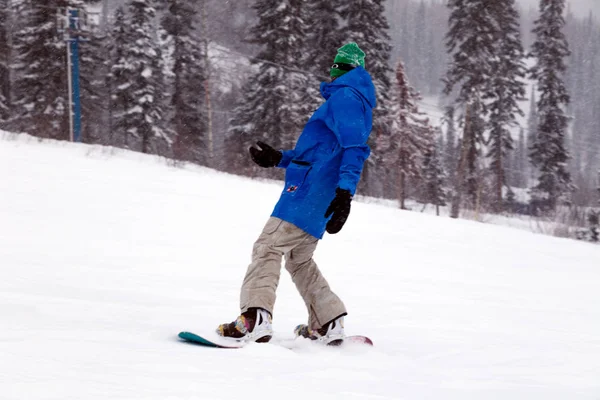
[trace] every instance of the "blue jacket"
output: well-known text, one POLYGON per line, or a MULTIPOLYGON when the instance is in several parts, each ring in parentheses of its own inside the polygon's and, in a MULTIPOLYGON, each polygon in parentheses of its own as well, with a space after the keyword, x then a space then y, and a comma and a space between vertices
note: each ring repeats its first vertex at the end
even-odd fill
POLYGON ((285 151, 278 167, 286 168, 285 186, 280 199, 271 215, 289 222, 319 239, 323 237, 327 220, 324 215, 335 194, 336 187, 348 190, 354 195, 365 161, 370 156, 370 147, 366 144, 372 128, 372 110, 376 104, 375 89, 370 76, 364 68, 357 67, 330 83, 321 83, 321 94, 327 100, 312 116, 306 125, 293 150, 285 151))

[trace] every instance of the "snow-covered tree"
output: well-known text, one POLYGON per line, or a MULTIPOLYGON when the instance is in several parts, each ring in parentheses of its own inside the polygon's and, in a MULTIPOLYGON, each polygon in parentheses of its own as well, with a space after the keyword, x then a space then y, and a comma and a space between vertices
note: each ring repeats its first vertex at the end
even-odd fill
POLYGON ((437 126, 435 130, 434 136, 436 141, 436 147, 438 155, 438 157, 440 160, 440 164, 443 168, 443 156, 445 151, 446 145, 446 143, 443 130, 441 126, 437 126))
POLYGON ((466 192, 472 208, 478 203, 478 199, 480 186, 481 161, 480 160, 482 144, 484 140, 485 127, 486 123, 483 117, 484 113, 484 104, 479 92, 475 91, 469 105, 469 113, 465 117, 465 125, 463 139, 463 146, 465 153, 465 164, 466 168, 465 175, 466 192))
POLYGON ((524 80, 526 73, 526 68, 524 62, 524 55, 519 26, 519 14, 514 0, 495 0, 489 8, 498 27, 495 34, 495 55, 490 62, 493 73, 487 84, 484 97, 489 103, 489 147, 487 156, 491 161, 489 168, 494 178, 494 194, 492 202, 493 209, 498 212, 503 210, 503 189, 506 183, 506 168, 511 152, 514 148, 510 128, 517 125, 516 117, 524 115, 518 102, 524 100, 525 92, 524 80))
MULTIPOLYGON (((535 84, 532 89, 529 108, 529 114, 527 120, 527 128, 526 145, 527 149, 531 149, 536 140, 538 129, 538 120, 539 118, 537 110, 536 89, 535 84)), ((534 176, 532 175, 534 171, 530 168, 528 162, 526 171, 528 180, 533 180, 534 176)))
POLYGON ((14 34, 15 66, 14 98, 15 112, 19 128, 38 136, 59 139, 68 139, 68 103, 65 42, 62 36, 58 34, 57 17, 60 7, 68 6, 68 1, 54 0, 43 2, 29 2, 17 8, 18 13, 15 17, 21 22, 14 34))
POLYGON ((130 0, 128 5, 129 9, 129 16, 126 41, 123 47, 124 52, 119 62, 112 66, 113 74, 118 75, 122 83, 114 89, 114 94, 117 98, 122 97, 129 100, 122 103, 128 105, 124 111, 114 115, 116 128, 124 130, 128 141, 133 139, 143 153, 150 153, 155 140, 162 141, 169 140, 163 128, 163 106, 160 101, 164 91, 162 83, 162 63, 158 43, 154 34, 155 28, 153 20, 157 14, 152 0, 130 0))
POLYGON ((598 127, 598 116, 600 112, 600 97, 596 94, 600 92, 600 41, 600 26, 596 15, 590 14, 584 17, 580 17, 571 12, 567 2, 566 22, 564 32, 572 54, 564 61, 568 67, 563 80, 572 99, 565 110, 571 119, 569 134, 565 142, 565 146, 570 156, 568 163, 568 169, 577 188, 573 193, 572 198, 573 203, 582 206, 591 206, 595 200, 595 172, 600 166, 600 138, 598 127))
MULTIPOLYGON (((572 104, 572 109, 582 112, 579 114, 580 120, 581 134, 578 141, 588 143, 584 150, 580 152, 582 156, 583 168, 595 170, 600 166, 600 139, 598 124, 598 113, 600 102, 598 95, 600 88, 600 45, 598 42, 600 39, 600 33, 595 16, 591 12, 583 23, 581 39, 583 42, 579 49, 582 55, 580 74, 580 79, 583 83, 582 92, 577 94, 579 98, 576 104, 572 104)), ((587 172, 588 181, 593 181, 593 176, 587 172)))
POLYGON ((101 31, 99 26, 92 25, 86 28, 86 40, 80 44, 80 74, 82 121, 82 142, 108 144, 109 129, 107 129, 109 98, 109 92, 106 79, 110 66, 109 62, 108 37, 101 31))
POLYGON ((444 119, 446 126, 446 141, 444 151, 442 155, 444 168, 447 171, 451 181, 453 181, 458 162, 457 141, 455 123, 455 110, 453 106, 450 106, 446 108, 444 119))
POLYGON ((9 104, 11 83, 10 64, 11 49, 10 36, 10 17, 11 5, 9 0, 0 0, 0 121, 7 119, 9 115, 9 104))
POLYGON ((475 207, 479 202, 480 186, 481 182, 480 173, 480 158, 484 132, 486 123, 483 117, 483 102, 480 93, 474 89, 465 106, 465 113, 463 125, 463 136, 461 140, 459 161, 454 184, 452 204, 451 217, 458 218, 461 204, 463 200, 463 193, 467 193, 467 200, 471 207, 475 207))
POLYGON ((471 100, 474 90, 483 93, 489 79, 493 74, 492 62, 496 55, 497 22, 487 0, 449 0, 447 5, 451 11, 449 19, 449 29, 446 39, 447 50, 451 57, 445 81, 446 86, 444 91, 446 95, 451 95, 456 91, 456 105, 464 110, 465 104, 471 100))
POLYGON ((99 27, 102 33, 104 34, 108 34, 110 30, 109 28, 110 26, 110 6, 109 4, 110 0, 102 0, 102 5, 100 17, 100 22, 99 27))
MULTIPOLYGON (((347 24, 345 28, 343 37, 348 41, 355 41, 366 53, 366 68, 373 78, 377 93, 378 109, 387 104, 386 100, 390 99, 391 77, 390 59, 391 49, 389 32, 389 25, 385 15, 384 0, 356 0, 344 3, 341 13, 347 24)), ((383 108, 380 112, 387 112, 383 108)))
MULTIPOLYGON (((439 215, 439 206, 445 206, 446 204, 447 195, 445 187, 446 181, 446 174, 442 165, 442 161, 440 157, 440 151, 439 140, 437 146, 433 146, 430 150, 425 153, 423 161, 423 180, 424 186, 423 201, 430 204, 436 205, 437 214, 439 215)), ((438 127, 435 131, 435 135, 439 138, 443 136, 441 128, 438 127)))
POLYGON ((356 42, 366 53, 365 65, 366 69, 372 76, 376 90, 377 106, 373 112, 373 131, 369 143, 373 151, 371 157, 367 160, 363 171, 362 190, 371 195, 382 195, 374 189, 376 179, 379 175, 378 167, 381 162, 382 152, 377 147, 381 137, 390 135, 391 104, 390 98, 393 71, 390 65, 391 48, 389 32, 389 26, 386 16, 384 4, 386 0, 354 0, 343 3, 341 13, 346 23, 344 34, 344 40, 356 42))
POLYGON ((62 21, 56 16, 65 13, 67 8, 83 9, 84 5, 96 2, 92 0, 49 0, 44 2, 36 1, 15 1, 15 20, 19 21, 18 27, 13 33, 13 67, 15 77, 13 83, 13 102, 16 128, 29 132, 38 136, 59 139, 69 139, 68 121, 69 114, 67 74, 66 45, 64 35, 59 33, 61 28, 66 29, 66 21, 62 21))
POLYGON ((512 174, 513 175, 512 184, 513 185, 520 188, 526 188, 528 180, 528 167, 527 169, 528 161, 528 156, 526 140, 526 136, 523 128, 521 128, 517 145, 515 152, 514 161, 511 167, 513 169, 512 174))
POLYGON ((539 123, 536 138, 531 150, 531 162, 537 169, 538 180, 536 186, 532 190, 532 199, 542 208, 554 210, 560 201, 568 201, 569 195, 574 189, 567 166, 569 156, 565 145, 568 123, 568 118, 565 111, 570 101, 563 79, 566 69, 565 58, 570 54, 569 47, 563 32, 565 23, 564 16, 565 0, 540 0, 540 17, 535 23, 534 33, 537 37, 531 51, 531 56, 535 58, 536 63, 531 70, 531 77, 537 81, 540 98, 538 102, 539 123))
POLYGON ((451 58, 445 80, 444 94, 455 96, 454 102, 455 110, 460 111, 459 120, 463 120, 463 133, 461 154, 455 182, 452 216, 457 218, 462 198, 462 191, 466 190, 473 206, 477 203, 479 176, 479 159, 484 137, 484 127, 487 110, 481 98, 494 72, 492 62, 495 58, 497 33, 497 22, 487 0, 449 0, 447 5, 450 10, 449 23, 449 30, 446 36, 447 50, 451 58))
POLYGON ((345 39, 340 24, 340 12, 342 0, 309 0, 305 2, 307 20, 312 28, 308 30, 307 50, 310 69, 318 78, 329 77, 329 72, 338 48, 345 44, 345 39))
POLYGON ((112 26, 110 32, 110 38, 108 47, 110 62, 110 69, 106 78, 109 92, 108 105, 108 119, 109 123, 107 128, 109 132, 108 144, 115 146, 129 147, 128 140, 128 136, 126 132, 126 113, 129 108, 132 107, 133 101, 129 91, 130 84, 129 79, 129 70, 130 66, 126 61, 126 48, 129 33, 128 28, 128 23, 123 7, 120 7, 115 10, 112 26))
POLYGON ((162 25, 168 37, 169 44, 172 49, 172 85, 170 126, 174 133, 173 153, 176 159, 193 161, 206 165, 208 164, 208 145, 206 141, 206 114, 203 108, 205 93, 205 77, 203 53, 199 43, 195 38, 197 34, 197 13, 194 6, 195 1, 187 0, 164 0, 168 7, 162 19, 162 25))
MULTIPOLYGON (((301 67, 312 63, 307 59, 306 42, 308 31, 305 18, 306 10, 301 0, 258 0, 254 7, 259 18, 257 24, 253 27, 250 42, 261 46, 261 50, 252 62, 257 66, 257 72, 252 75, 244 87, 238 107, 235 109, 228 138, 226 142, 227 152, 230 157, 229 164, 234 170, 238 171, 252 167, 247 156, 247 147, 255 141, 261 140, 277 148, 292 148, 310 114, 318 106, 318 87, 314 82, 314 77, 301 67)), ((260 171, 267 174, 271 171, 260 171)))
POLYGON ((596 243, 600 241, 600 211, 596 210, 590 210, 588 217, 588 222, 590 226, 590 230, 589 234, 590 238, 590 241, 596 243))
POLYGON ((399 62, 396 71, 396 78, 392 98, 393 103, 391 132, 382 143, 381 147, 384 154, 384 162, 388 168, 392 168, 398 177, 397 192, 400 208, 404 209, 407 195, 407 178, 423 178, 423 160, 426 154, 432 151, 435 145, 433 138, 433 131, 425 115, 418 110, 419 95, 410 85, 406 76, 402 62, 399 62))

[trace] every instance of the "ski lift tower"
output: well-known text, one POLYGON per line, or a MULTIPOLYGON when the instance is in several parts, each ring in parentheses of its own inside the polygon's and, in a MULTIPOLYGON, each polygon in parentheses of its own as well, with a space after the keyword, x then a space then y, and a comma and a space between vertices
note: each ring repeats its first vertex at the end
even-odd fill
POLYGON ((87 12, 74 8, 66 8, 58 10, 58 22, 57 26, 60 33, 64 34, 64 39, 67 43, 67 64, 68 82, 69 104, 70 141, 77 142, 81 141, 81 111, 80 88, 80 62, 79 47, 80 43, 86 41, 83 28, 87 23, 87 12))

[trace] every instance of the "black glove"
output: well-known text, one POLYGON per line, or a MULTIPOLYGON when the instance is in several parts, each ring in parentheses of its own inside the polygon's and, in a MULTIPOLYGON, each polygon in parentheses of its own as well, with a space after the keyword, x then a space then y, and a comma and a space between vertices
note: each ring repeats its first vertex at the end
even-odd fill
POLYGON ((351 206, 352 196, 348 190, 337 188, 335 197, 330 204, 325 214, 325 218, 327 218, 333 214, 332 218, 328 222, 326 226, 327 233, 336 234, 341 230, 349 215, 351 206))
POLYGON ((255 163, 264 168, 276 167, 280 162, 283 156, 282 152, 276 150, 267 144, 260 141, 258 141, 256 145, 259 148, 253 147, 248 148, 252 159, 255 163))

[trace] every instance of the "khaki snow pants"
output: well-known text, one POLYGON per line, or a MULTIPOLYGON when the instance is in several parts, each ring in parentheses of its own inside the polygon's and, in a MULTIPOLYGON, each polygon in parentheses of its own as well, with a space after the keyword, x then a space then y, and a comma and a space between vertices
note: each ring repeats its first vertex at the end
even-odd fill
POLYGON ((247 271, 242 287, 240 299, 240 305, 242 313, 251 308, 264 308, 272 314, 276 298, 276 290, 279 282, 282 258, 285 255, 285 266, 302 297, 308 310, 309 318, 308 322, 311 329, 319 329, 328 322, 347 313, 344 304, 331 290, 312 257, 318 243, 318 239, 296 227, 292 224, 275 217, 270 217, 253 248, 252 261, 247 271))

